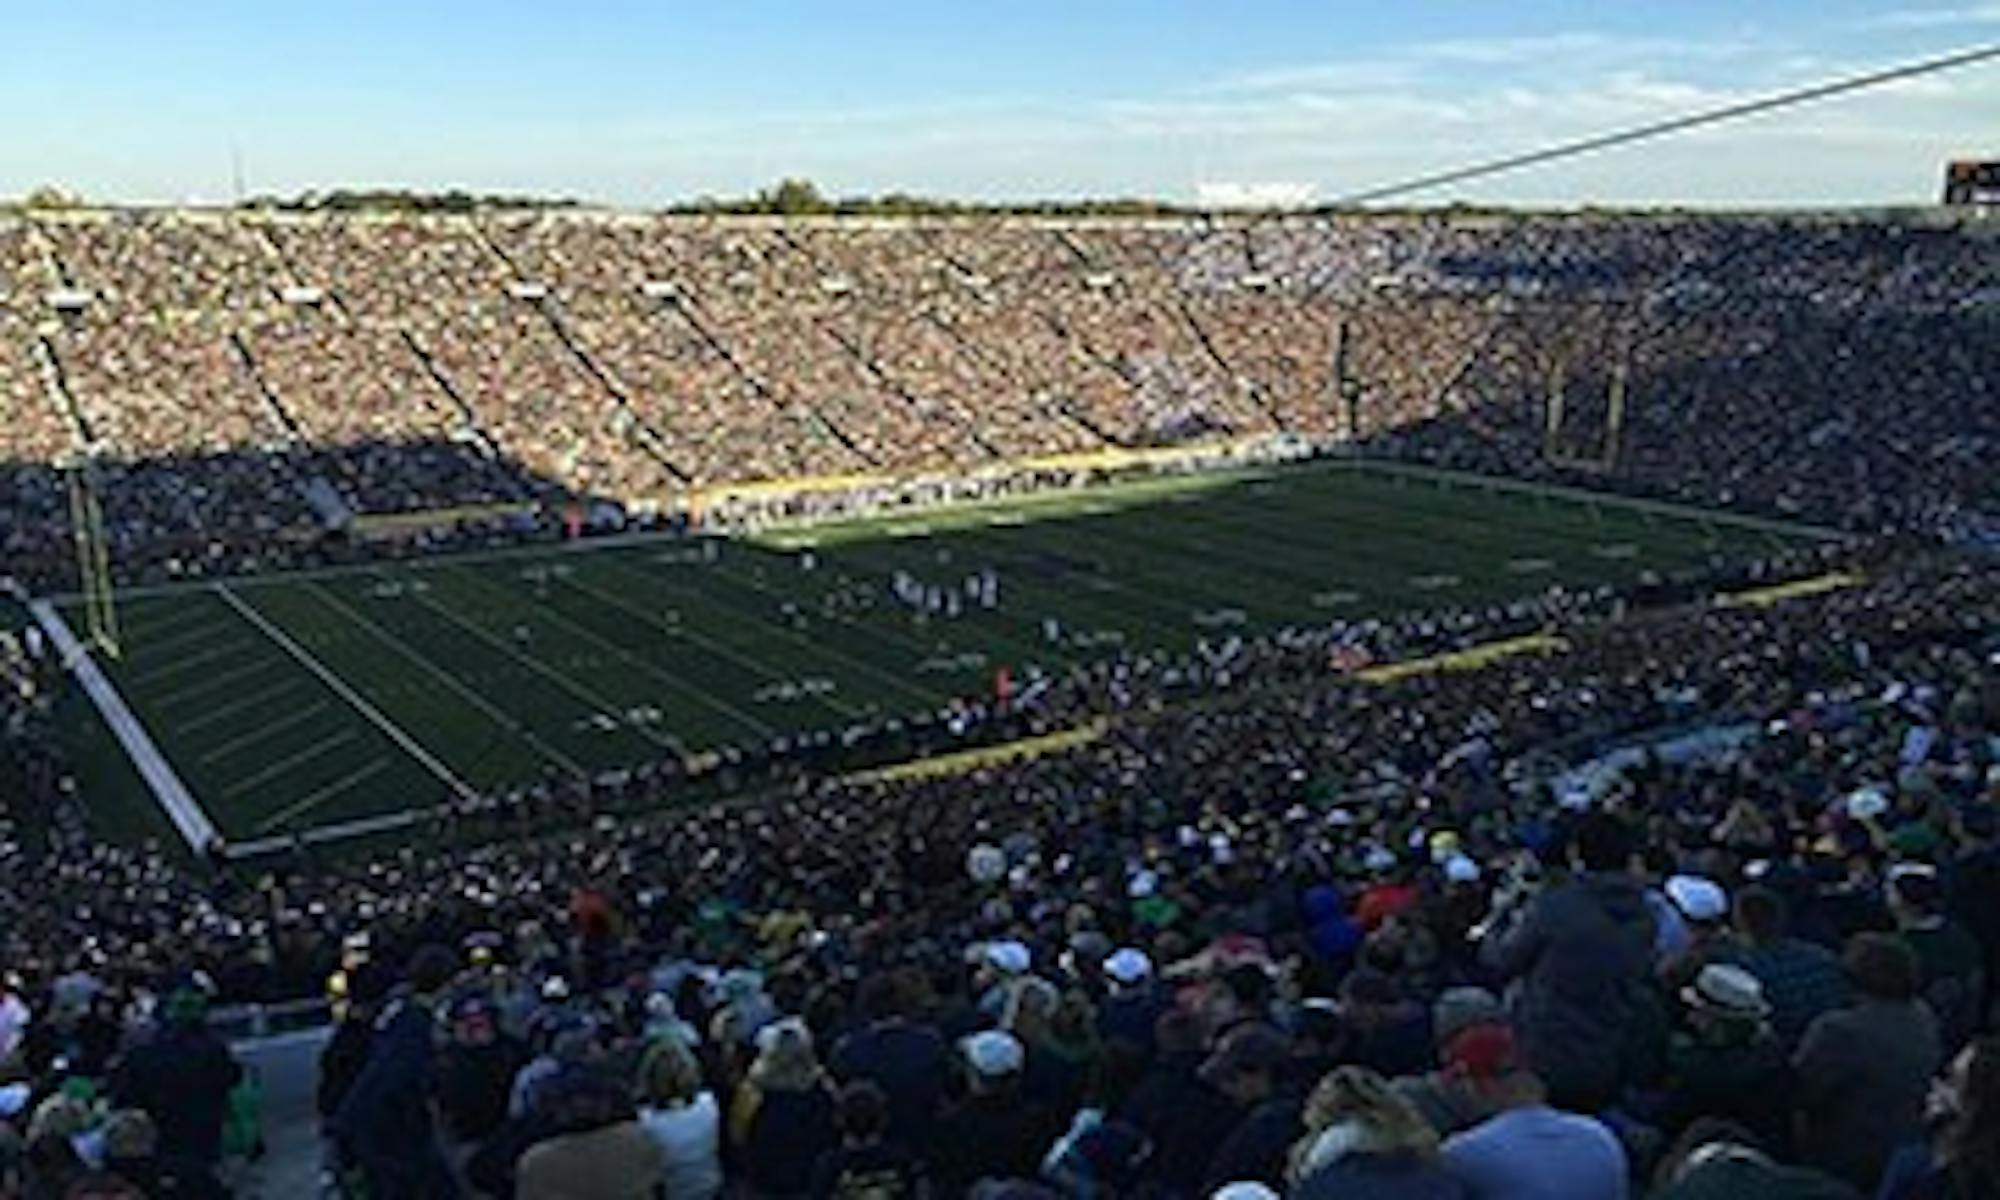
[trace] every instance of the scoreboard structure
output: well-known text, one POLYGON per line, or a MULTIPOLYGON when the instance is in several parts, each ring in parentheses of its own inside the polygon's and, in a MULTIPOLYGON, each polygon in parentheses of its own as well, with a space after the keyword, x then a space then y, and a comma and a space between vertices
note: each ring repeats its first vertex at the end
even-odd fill
POLYGON ((1943 199, 1945 205, 2000 205, 2000 160, 1977 161, 1962 160, 1949 163, 1946 169, 1943 199))

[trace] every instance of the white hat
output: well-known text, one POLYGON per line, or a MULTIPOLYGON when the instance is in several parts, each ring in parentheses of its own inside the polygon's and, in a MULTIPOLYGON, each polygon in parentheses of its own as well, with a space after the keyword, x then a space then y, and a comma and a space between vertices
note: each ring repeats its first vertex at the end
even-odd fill
POLYGON ((1450 855, 1444 862, 1444 873, 1447 880, 1454 883, 1469 883, 1479 881, 1482 872, 1476 861, 1461 852, 1450 855))
POLYGON ((990 844, 982 843, 969 848, 966 858, 966 867, 969 877, 979 883, 992 883, 1001 878, 1006 868, 1006 856, 1001 849, 990 844))
POLYGON ((1136 949, 1127 947, 1119 949, 1106 958, 1102 964, 1103 973, 1116 982, 1129 986, 1148 978, 1152 973, 1153 965, 1147 955, 1136 949))
POLYGON ((16 1083, 0 1087, 0 1118, 11 1118, 25 1110, 32 1095, 32 1087, 26 1083, 16 1083))
POLYGON ((1860 821, 1871 820, 1885 814, 1890 807, 1887 797, 1880 788, 1870 786, 1859 788, 1848 794, 1844 802, 1848 817, 1860 821))
POLYGON ((765 1024, 756 1031, 754 1041, 760 1053, 772 1053, 780 1042, 788 1037, 800 1039, 809 1050, 813 1045, 813 1038, 810 1029, 803 1020, 796 1017, 783 1017, 765 1024))
POLYGON ((1158 889, 1158 874, 1150 869, 1142 869, 1133 873, 1128 880, 1127 892, 1129 897, 1138 899, 1152 896, 1158 889))
POLYGON ((1252 1181, 1241 1181, 1224 1184, 1211 1193, 1210 1200, 1279 1200, 1279 1194, 1268 1186, 1260 1182, 1252 1181))
POLYGON ((1013 1074, 1021 1071, 1024 1061, 1024 1050, 1022 1044, 1013 1034, 998 1030, 989 1030, 966 1037, 961 1044, 967 1062, 977 1074, 989 1078, 1013 1074))
POLYGON ((1383 872, 1392 869, 1397 863, 1396 854, 1386 848, 1378 846, 1368 850, 1363 859, 1363 866, 1371 872, 1383 872))
POLYGON ((1008 940, 990 943, 985 947, 984 956, 985 962, 996 970, 1009 975, 1025 974, 1030 968, 1032 959, 1029 949, 1019 941, 1008 940))
POLYGON ((1701 969, 1694 983, 1680 990, 1681 999, 1690 1006, 1721 1014, 1748 1017, 1762 1017, 1769 1014, 1771 1006, 1764 996, 1762 984, 1757 977, 1744 968, 1729 964, 1711 964, 1701 969))
POLYGON ((1684 917, 1691 921, 1708 922, 1719 920, 1728 913, 1728 901, 1726 893, 1720 885, 1707 878, 1689 875, 1674 875, 1665 882, 1664 890, 1668 898, 1684 917))

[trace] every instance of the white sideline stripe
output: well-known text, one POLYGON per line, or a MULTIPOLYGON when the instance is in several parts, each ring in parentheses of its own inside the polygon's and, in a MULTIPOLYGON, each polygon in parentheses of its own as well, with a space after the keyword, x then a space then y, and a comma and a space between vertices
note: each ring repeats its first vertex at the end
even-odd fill
POLYGON ((227 853, 230 858, 250 857, 288 849, 298 845, 309 845, 345 840, 441 819, 450 814, 449 806, 440 805, 406 809, 386 814, 317 826, 299 833, 262 837, 228 845, 227 853))
POLYGON ((244 734, 233 738, 212 749, 202 753, 199 757, 203 763, 210 763, 228 756, 280 731, 289 729, 310 719, 325 711, 328 706, 323 700, 315 702, 279 720, 254 727, 244 734))
POLYGON ((223 790, 224 797, 232 797, 256 788, 321 755, 330 750, 344 746, 354 741, 358 735, 351 728, 343 730, 336 736, 314 744, 297 753, 271 763, 252 775, 236 781, 223 790))
POLYGON ((31 601, 30 610, 81 684, 152 794, 188 846, 199 854, 218 839, 218 828, 198 805, 121 696, 48 600, 31 601))
POLYGON ((441 682, 448 690, 464 699, 483 715, 503 729, 524 739, 527 744, 574 774, 588 774, 578 762, 540 737, 529 727, 498 709, 477 692, 399 638, 344 602, 332 591, 311 580, 304 585, 327 604, 401 657, 415 663, 441 682))
POLYGON ((388 769, 387 760, 376 759, 355 771, 315 790, 296 802, 276 812, 257 824, 258 833, 267 833, 295 817, 311 811, 326 801, 346 791, 363 781, 388 769))
POLYGON ((293 676, 286 676, 277 680, 271 685, 248 694, 230 703, 210 710, 202 716, 179 725, 179 731, 183 734, 199 732, 216 724, 225 723, 246 710, 253 709, 292 689, 299 681, 293 676))
POLYGON ((398 746, 448 786, 460 799, 470 799, 475 795, 474 790, 441 762, 336 675, 315 659, 294 640, 233 592, 227 583, 215 582, 211 588, 239 614, 385 734, 398 746))

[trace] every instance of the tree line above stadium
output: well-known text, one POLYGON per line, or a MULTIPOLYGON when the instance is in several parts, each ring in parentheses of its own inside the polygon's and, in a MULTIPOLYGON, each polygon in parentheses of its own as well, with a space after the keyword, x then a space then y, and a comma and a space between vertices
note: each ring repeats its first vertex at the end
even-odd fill
MULTIPOLYGON (((829 197, 808 179, 787 178, 745 197, 702 197, 669 203, 654 211, 677 215, 770 216, 936 217, 1019 216, 1136 218, 1244 214, 1271 210, 1193 205, 1140 197, 1003 201, 960 201, 893 191, 876 196, 829 197)), ((441 214, 469 214, 485 211, 579 210, 606 207, 577 197, 473 192, 457 188, 440 191, 381 188, 340 188, 326 191, 308 190, 289 197, 256 194, 229 206, 244 211, 441 214)), ((1538 212, 1579 214, 1640 212, 1668 216, 1701 211, 1676 205, 1627 207, 1585 204, 1571 208, 1478 204, 1457 200, 1433 205, 1373 206, 1358 211, 1325 204, 1297 211, 1317 215, 1364 211, 1372 217, 1522 215, 1538 212)), ((68 209, 144 207, 88 198, 76 191, 45 184, 16 199, 0 198, 0 211, 59 211, 68 209)), ((1870 208, 1863 210, 1883 219, 1905 210, 1870 208)))
MULTIPOLYGON (((895 192, 874 196, 827 197, 811 180, 789 178, 744 197, 703 196, 662 206, 661 212, 689 215, 922 217, 926 216, 1051 216, 1158 217, 1198 215, 1219 210, 1146 198, 1064 199, 990 202, 960 201, 895 192)), ((504 193, 475 193, 460 189, 433 192, 402 189, 343 189, 308 191, 291 196, 256 195, 235 203, 234 208, 253 211, 419 213, 465 214, 496 210, 560 210, 597 207, 574 197, 545 197, 504 193)), ((56 211, 108 205, 59 186, 45 185, 14 201, 0 200, 0 209, 56 211)), ((1498 212, 1503 209, 1459 203, 1440 207, 1453 213, 1498 212)))

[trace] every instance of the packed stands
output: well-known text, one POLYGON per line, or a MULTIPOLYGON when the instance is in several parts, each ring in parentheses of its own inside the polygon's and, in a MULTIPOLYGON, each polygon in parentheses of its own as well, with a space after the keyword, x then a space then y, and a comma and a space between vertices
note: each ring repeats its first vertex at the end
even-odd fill
POLYGON ((355 514, 378 514, 588 497, 638 509, 671 509, 716 486, 809 478, 958 474, 1061 453, 1279 434, 1521 474, 1571 476, 1688 499, 1871 528, 1945 518, 1979 497, 1993 409, 1992 234, 1979 225, 1914 219, 1658 216, 1092 221, 795 221, 579 213, 433 217, 78 212, 6 226, 0 377, 24 415, 9 432, 12 489, 43 489, 32 477, 63 451, 87 444, 105 466, 123 560, 230 558, 281 528, 325 522, 299 497, 310 480, 326 479, 355 514))

